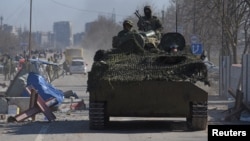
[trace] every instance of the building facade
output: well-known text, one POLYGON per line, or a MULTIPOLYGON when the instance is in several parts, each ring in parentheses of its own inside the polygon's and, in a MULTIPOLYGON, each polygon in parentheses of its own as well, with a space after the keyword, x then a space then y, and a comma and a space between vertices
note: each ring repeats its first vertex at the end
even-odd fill
POLYGON ((54 40, 54 47, 57 48, 62 49, 64 48, 73 46, 73 41, 72 26, 71 22, 67 21, 58 21, 60 22, 56 22, 53 24, 54 40))

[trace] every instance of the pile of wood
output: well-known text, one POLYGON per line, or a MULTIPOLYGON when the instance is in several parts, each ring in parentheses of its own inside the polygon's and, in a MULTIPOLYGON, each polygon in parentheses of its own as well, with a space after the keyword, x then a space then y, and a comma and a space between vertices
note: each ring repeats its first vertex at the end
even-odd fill
POLYGON ((240 90, 238 88, 236 92, 231 88, 230 87, 228 91, 231 96, 235 99, 235 103, 233 108, 229 110, 229 114, 225 116, 225 121, 236 121, 240 120, 241 115, 243 111, 245 111, 250 112, 250 108, 247 103, 243 101, 243 92, 240 90))

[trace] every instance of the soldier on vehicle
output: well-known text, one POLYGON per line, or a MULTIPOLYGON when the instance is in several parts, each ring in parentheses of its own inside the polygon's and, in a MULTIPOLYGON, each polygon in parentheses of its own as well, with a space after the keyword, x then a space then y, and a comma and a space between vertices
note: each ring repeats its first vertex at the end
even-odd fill
POLYGON ((144 9, 144 16, 140 17, 137 23, 138 29, 138 30, 147 32, 148 31, 153 30, 156 34, 160 34, 162 31, 163 27, 161 22, 158 18, 157 16, 153 16, 152 14, 152 10, 150 6, 145 6, 144 9))
POLYGON ((118 48, 123 42, 127 40, 128 35, 132 35, 130 34, 137 32, 134 30, 132 30, 133 24, 134 23, 130 20, 124 20, 123 25, 123 30, 119 31, 116 37, 115 35, 113 38, 112 45, 114 48, 118 48))
POLYGON ((118 33, 118 37, 122 37, 127 35, 128 34, 134 32, 132 31, 133 23, 131 20, 124 20, 123 25, 123 30, 122 30, 118 33))

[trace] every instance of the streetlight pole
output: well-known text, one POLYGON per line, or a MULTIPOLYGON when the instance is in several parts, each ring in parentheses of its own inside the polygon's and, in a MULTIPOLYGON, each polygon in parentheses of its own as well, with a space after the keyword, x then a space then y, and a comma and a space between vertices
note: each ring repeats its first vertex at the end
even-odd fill
POLYGON ((30 27, 29 32, 29 54, 28 58, 31 58, 31 34, 32 30, 31 32, 32 27, 31 29, 32 25, 32 0, 30 0, 30 24, 29 29, 30 27))

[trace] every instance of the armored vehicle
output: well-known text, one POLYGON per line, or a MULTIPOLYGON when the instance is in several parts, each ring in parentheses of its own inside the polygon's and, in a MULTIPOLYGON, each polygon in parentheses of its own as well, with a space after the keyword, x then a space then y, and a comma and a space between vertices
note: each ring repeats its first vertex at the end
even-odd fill
POLYGON ((104 50, 99 50, 95 53, 94 60, 91 70, 88 74, 87 89, 90 95, 89 110, 89 129, 104 129, 108 124, 111 117, 182 117, 186 118, 188 127, 193 130, 202 130, 206 129, 207 123, 207 105, 208 93, 196 85, 196 82, 204 82, 204 85, 208 84, 207 75, 207 69, 204 63, 197 56, 193 55, 186 45, 184 37, 178 33, 168 33, 164 34, 156 48, 151 46, 145 49, 145 46, 149 46, 150 42, 146 42, 145 36, 138 33, 132 33, 127 40, 121 39, 123 41, 117 44, 115 42, 112 49, 104 50))

